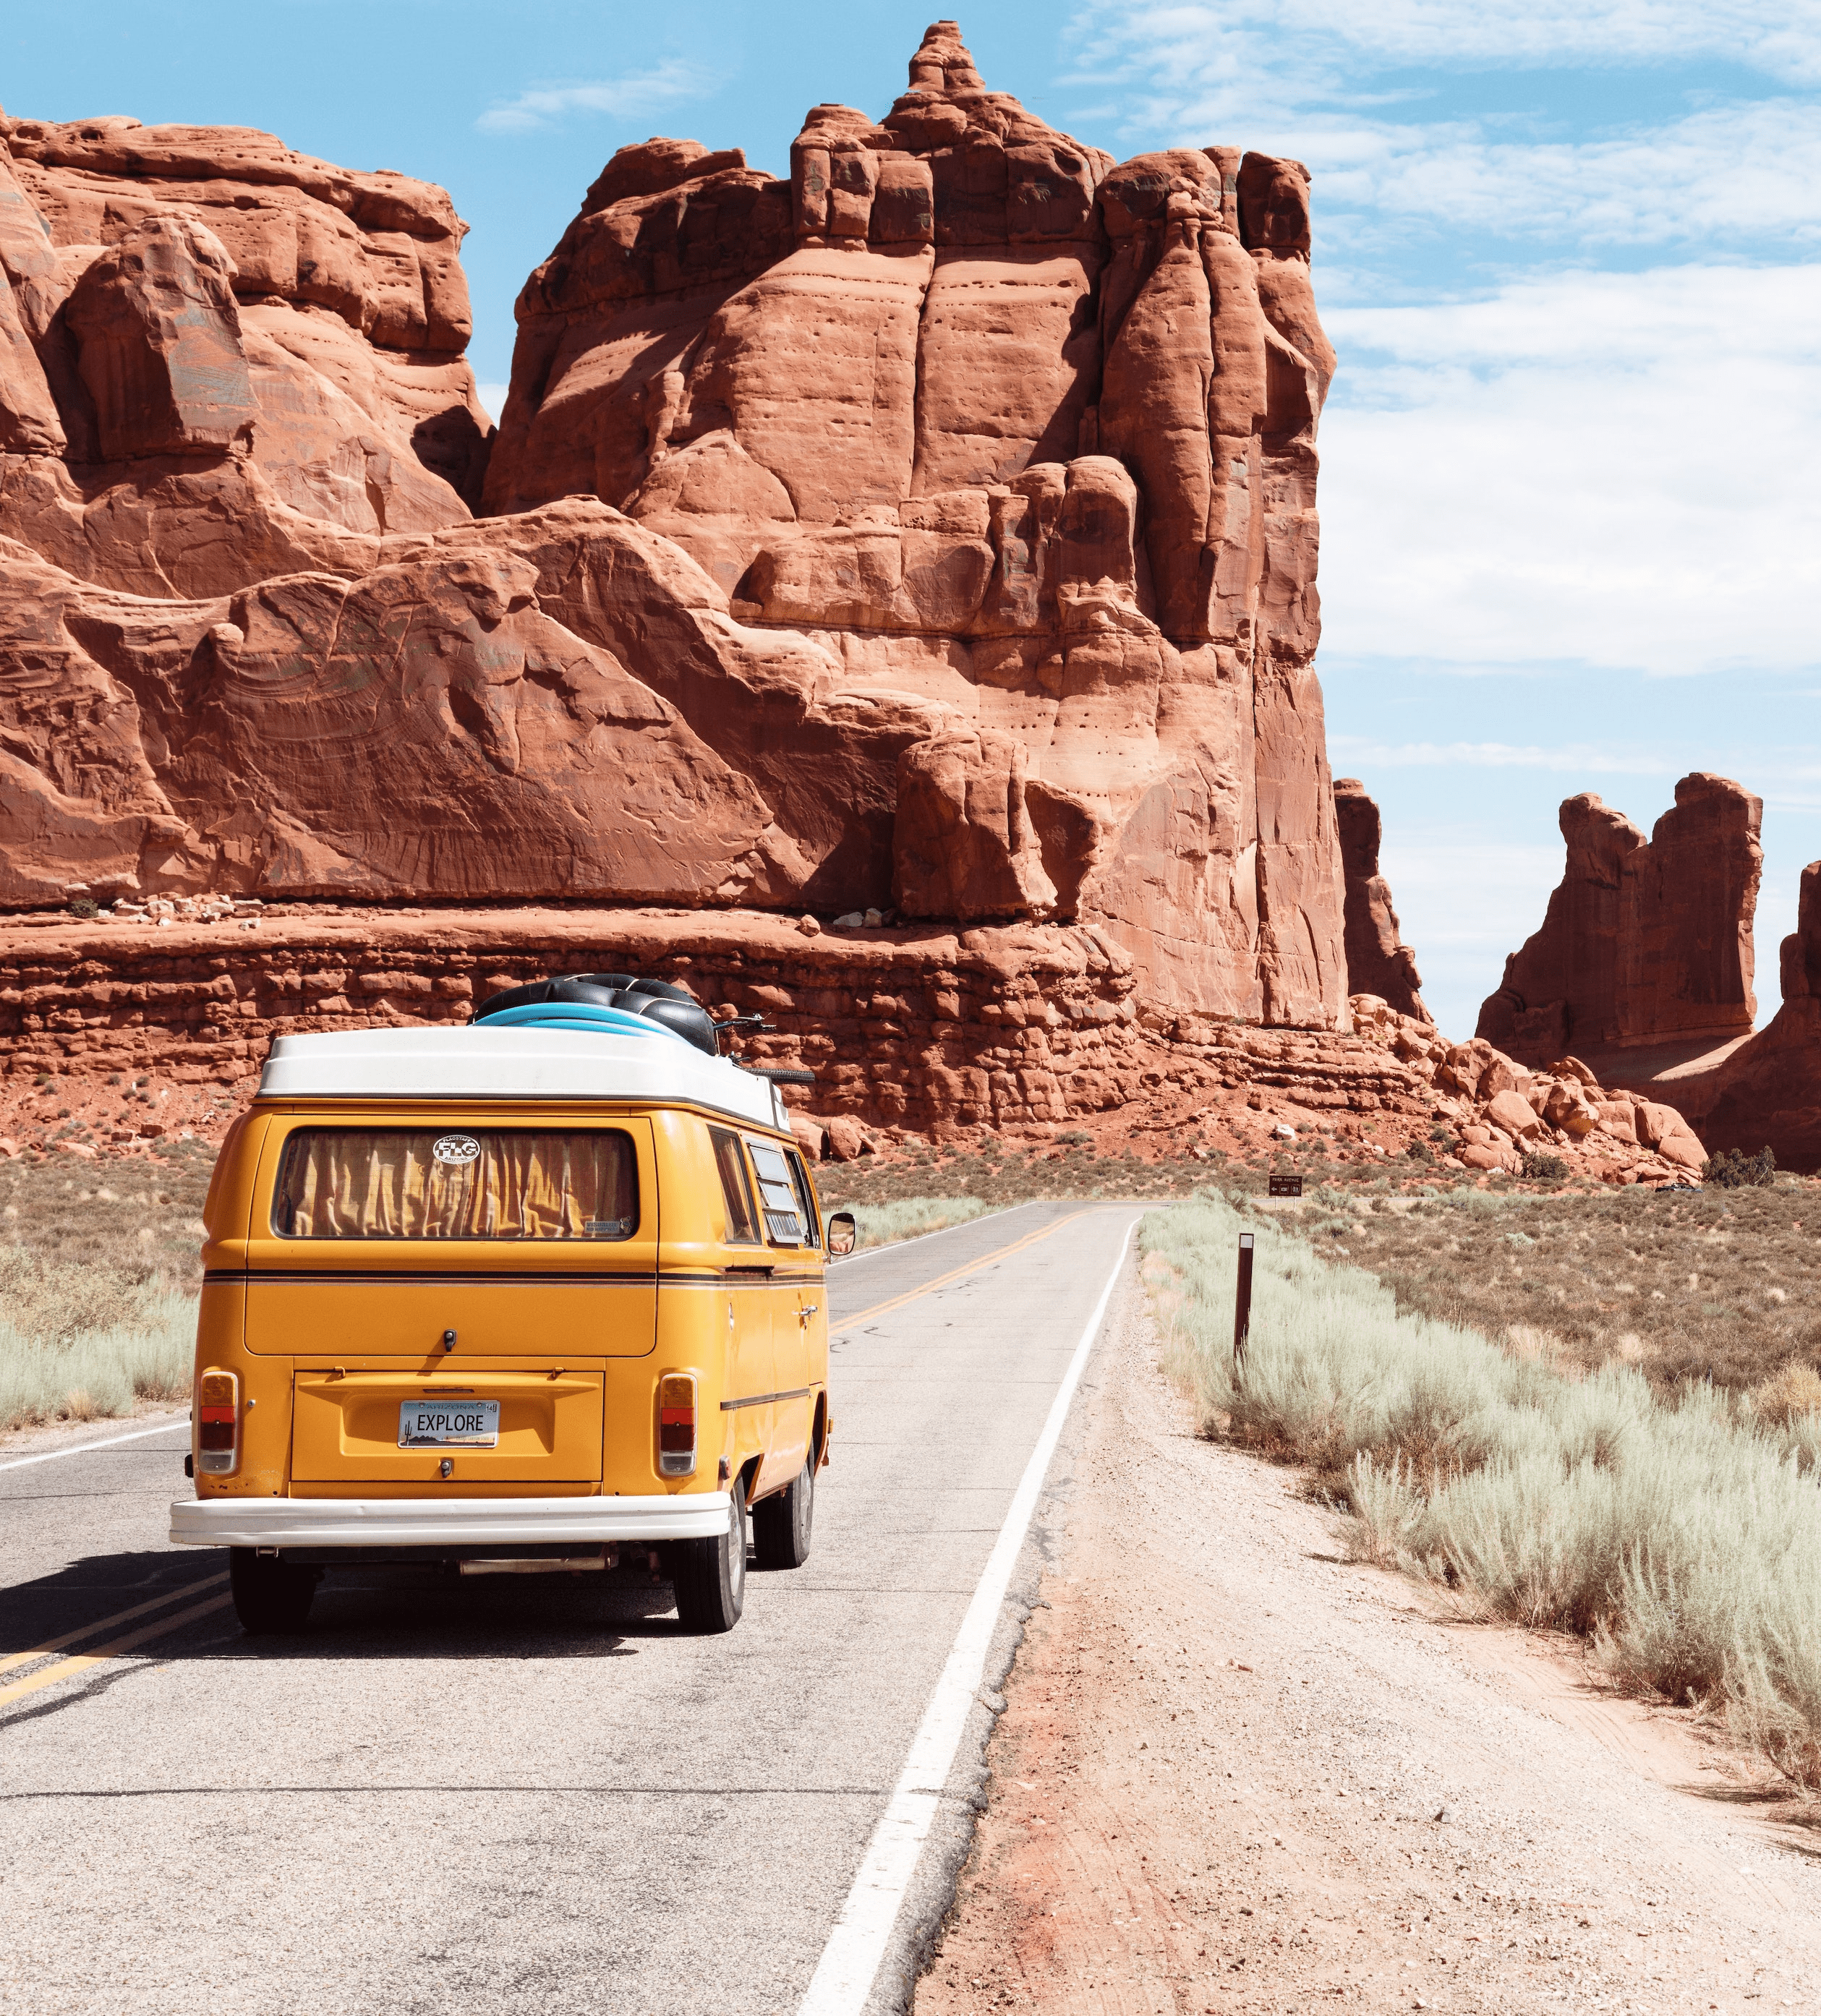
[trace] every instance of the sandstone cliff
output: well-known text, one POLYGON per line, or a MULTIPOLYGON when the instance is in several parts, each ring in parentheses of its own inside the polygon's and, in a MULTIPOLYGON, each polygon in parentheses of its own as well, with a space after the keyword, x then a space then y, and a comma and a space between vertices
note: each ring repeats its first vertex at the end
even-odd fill
POLYGON ((1507 959, 1503 985, 1481 1009, 1477 1033, 1526 1063, 1538 1064, 1565 1053, 1706 1038, 1722 1040, 1750 1031, 1754 1021, 1752 927, 1762 857, 1758 840, 1762 801, 1736 784, 1709 773, 1694 773, 1677 783, 1675 808, 1659 819, 1648 841, 1641 830, 1589 793, 1565 800, 1559 815, 1567 852, 1564 879, 1550 898, 1542 927, 1507 959))
POLYGON ((0 908, 212 892, 365 903, 583 902, 833 915, 868 909, 1028 949, 1067 931, 1129 973, 1132 1011, 1341 1028, 1348 1015, 1339 850, 1315 674, 1315 424, 1333 363, 1310 291, 1308 175, 1297 164, 1216 146, 1113 163, 984 87, 952 23, 936 25, 886 117, 817 106, 777 179, 688 141, 655 141, 616 155, 524 295, 510 400, 491 442, 469 371, 461 223, 444 192, 394 173, 351 174, 246 130, 0 120, 0 908))
POLYGON ((880 122, 850 106, 818 106, 793 146, 787 183, 692 142, 653 141, 617 154, 521 297, 512 387, 486 481, 487 508, 507 513, 588 492, 681 545, 725 594, 732 621, 763 635, 811 639, 822 664, 772 689, 770 746, 837 765, 847 788, 762 781, 807 869, 797 898, 831 909, 893 905, 906 917, 1094 921, 1124 946, 1156 999, 1272 1021, 1331 1024, 1344 1014, 1341 902, 1315 653, 1315 425, 1333 365, 1308 285, 1308 177, 1298 164, 1218 148, 1146 156, 1117 167, 984 86, 952 22, 927 34, 905 92, 880 122))
POLYGON ((459 250, 465 229, 444 191, 398 175, 352 175, 247 129, 156 127, 119 117, 59 124, 0 117, 0 530, 82 579, 149 597, 218 593, 310 567, 354 574, 378 564, 385 535, 426 531, 467 519, 484 466, 485 422, 463 355, 471 320, 459 250))
POLYGON ((1379 869, 1383 826, 1379 809, 1360 779, 1336 779, 1333 788, 1344 876, 1345 945, 1349 993, 1377 996, 1398 1013, 1431 1024, 1434 1020, 1422 1001, 1414 952, 1402 943, 1389 886, 1379 869))

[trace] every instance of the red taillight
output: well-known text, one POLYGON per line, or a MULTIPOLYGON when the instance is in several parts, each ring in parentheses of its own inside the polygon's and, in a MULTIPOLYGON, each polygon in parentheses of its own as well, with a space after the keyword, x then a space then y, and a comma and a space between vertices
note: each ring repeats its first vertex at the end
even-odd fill
POLYGON ((696 1466, 696 1380, 693 1374, 670 1373, 660 1378, 658 1397, 658 1470, 663 1476, 682 1476, 693 1474, 696 1466))
POLYGON ((239 1415, 238 1377, 231 1373, 209 1370, 200 1375, 196 1392, 196 1467, 199 1473, 213 1474, 231 1473, 237 1466, 239 1415))

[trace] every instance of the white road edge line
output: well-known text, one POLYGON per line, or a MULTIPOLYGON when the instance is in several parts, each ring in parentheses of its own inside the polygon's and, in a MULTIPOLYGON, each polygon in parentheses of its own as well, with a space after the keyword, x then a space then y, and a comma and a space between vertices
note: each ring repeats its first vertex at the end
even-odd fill
POLYGON ((1135 1216, 1125 1229, 1118 1255, 1071 1358, 921 1723, 887 1807, 871 1837, 862 1862, 799 2008, 799 2016, 859 2016, 866 2005, 939 1805, 981 1683, 999 1613, 1074 1395, 1096 1341, 1138 1221, 1135 1216))
POLYGON ((98 1441, 87 1442, 0 1463, 0 1472, 127 1443, 191 1425, 189 1415, 174 1418, 154 1427, 98 1441))

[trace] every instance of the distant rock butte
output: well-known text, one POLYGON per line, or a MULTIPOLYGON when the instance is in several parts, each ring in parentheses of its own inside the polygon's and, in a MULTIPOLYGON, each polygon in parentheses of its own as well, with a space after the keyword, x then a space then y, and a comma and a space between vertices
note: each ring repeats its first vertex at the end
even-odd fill
POLYGON ((1752 930, 1762 857, 1759 839, 1762 801, 1734 782, 1698 772, 1677 783, 1675 808, 1659 819, 1648 841, 1641 830, 1589 793, 1566 799, 1559 815, 1567 851, 1564 879, 1550 898, 1542 927, 1507 959, 1502 986, 1482 1004, 1477 1033, 1526 1064, 1539 1065, 1572 1049, 1581 1053, 1708 1038, 1719 1042, 1749 1032, 1754 1020, 1752 930))
POLYGON ((1821 1172, 1821 862, 1809 864, 1801 877, 1797 930, 1783 939, 1780 949, 1781 1007, 1768 1025, 1744 1042, 1728 1045, 1710 1058, 1680 1058, 1654 1081, 1652 1087, 1687 1114, 1714 1152, 1772 1150, 1779 1167, 1808 1174, 1821 1172))
POLYGON ((1350 994, 1376 995, 1398 1013, 1424 1022, 1434 1022, 1420 995, 1421 982, 1413 950, 1402 943, 1389 886, 1379 869, 1382 826, 1380 810, 1359 779, 1336 779, 1333 787, 1344 874, 1345 945, 1350 994))
POLYGON ((912 60, 910 88, 885 117, 817 106, 779 180, 690 141, 654 140, 617 153, 522 296, 510 394, 491 442, 469 370, 461 223, 443 191, 394 173, 351 174, 243 129, 0 121, 0 906, 52 905, 72 894, 226 891, 357 902, 628 902, 833 914, 872 909, 973 931, 1076 926, 1117 947, 1149 1008, 1337 1029, 1348 1016, 1340 852, 1315 674, 1315 425, 1333 363, 1310 291, 1308 175, 1297 163, 1215 146, 1112 162, 984 87, 952 23, 937 23, 912 60))

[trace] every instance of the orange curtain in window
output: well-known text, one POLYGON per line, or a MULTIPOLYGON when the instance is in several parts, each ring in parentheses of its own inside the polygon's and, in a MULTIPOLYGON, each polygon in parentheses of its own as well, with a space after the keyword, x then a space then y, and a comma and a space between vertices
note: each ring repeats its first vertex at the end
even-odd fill
POLYGON ((281 1235, 303 1238, 496 1239, 624 1238, 635 1229, 638 1209, 635 1155, 628 1136, 606 1131, 459 1132, 324 1129, 301 1131, 290 1139, 273 1210, 274 1229, 281 1235))

